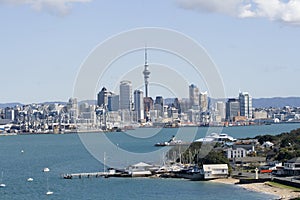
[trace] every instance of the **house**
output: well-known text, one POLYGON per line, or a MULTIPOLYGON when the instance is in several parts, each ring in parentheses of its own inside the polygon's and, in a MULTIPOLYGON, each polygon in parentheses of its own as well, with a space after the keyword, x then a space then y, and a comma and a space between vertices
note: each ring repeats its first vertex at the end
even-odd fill
POLYGON ((257 166, 263 166, 267 164, 266 162, 266 158, 264 157, 237 157, 239 158, 235 158, 234 161, 236 166, 246 167, 257 166))
POLYGON ((294 158, 290 160, 289 160, 285 163, 284 164, 284 174, 288 176, 296 176, 300 175, 300 157, 295 157, 297 158, 294 158))
POLYGON ((203 168, 204 178, 206 180, 210 179, 223 178, 227 178, 229 175, 228 169, 228 165, 226 164, 203 164, 203 168))
POLYGON ((246 157, 247 151, 243 148, 228 148, 224 150, 225 152, 226 157, 231 160, 232 159, 242 157, 246 157))

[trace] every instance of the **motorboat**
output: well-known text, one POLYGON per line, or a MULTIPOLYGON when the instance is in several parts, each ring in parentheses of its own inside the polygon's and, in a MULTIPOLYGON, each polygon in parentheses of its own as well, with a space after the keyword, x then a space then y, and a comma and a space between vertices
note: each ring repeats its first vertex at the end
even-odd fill
POLYGON ((51 170, 49 168, 45 168, 44 167, 43 172, 49 172, 51 170))
POLYGON ((52 191, 48 191, 47 190, 46 195, 52 195, 54 193, 52 191))

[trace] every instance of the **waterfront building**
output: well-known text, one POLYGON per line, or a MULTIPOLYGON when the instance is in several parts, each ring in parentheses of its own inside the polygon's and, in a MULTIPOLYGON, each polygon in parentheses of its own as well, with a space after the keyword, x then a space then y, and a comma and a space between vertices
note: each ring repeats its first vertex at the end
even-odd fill
POLYGON ((263 110, 257 110, 253 112, 253 115, 254 119, 267 119, 268 118, 268 114, 267 111, 263 110))
POLYGON ((119 102, 120 104, 119 99, 119 95, 113 94, 112 92, 112 94, 108 96, 108 111, 118 111, 119 109, 119 102))
POLYGON ((228 165, 226 164, 203 164, 204 179, 206 180, 210 179, 221 178, 227 178, 229 175, 228 169, 228 165))
POLYGON ((190 108, 197 107, 199 106, 199 89, 196 85, 192 84, 189 87, 189 96, 190 108))
POLYGON ((248 92, 240 92, 239 96, 240 108, 240 114, 241 116, 245 116, 248 119, 252 119, 252 98, 249 94, 248 92))
POLYGON ((199 100, 200 110, 202 112, 207 112, 208 110, 208 95, 207 91, 205 92, 200 92, 199 96, 199 100))
POLYGON ((14 121, 15 119, 15 110, 12 108, 8 108, 8 107, 4 109, 4 119, 11 120, 9 121, 14 121))
POLYGON ((143 98, 144 100, 143 91, 139 90, 135 90, 134 93, 134 110, 136 114, 136 120, 134 121, 140 121, 144 120, 144 103, 143 98))
POLYGON ((233 118, 237 116, 240 116, 240 104, 239 100, 234 98, 230 98, 230 100, 229 98, 226 104, 226 117, 227 121, 233 121, 233 118))
POLYGON ((131 111, 132 109, 132 83, 129 81, 121 81, 120 84, 120 107, 118 107, 122 110, 126 110, 131 111))
POLYGON ((178 109, 177 109, 174 107, 169 107, 168 110, 168 117, 172 119, 178 119, 178 109))

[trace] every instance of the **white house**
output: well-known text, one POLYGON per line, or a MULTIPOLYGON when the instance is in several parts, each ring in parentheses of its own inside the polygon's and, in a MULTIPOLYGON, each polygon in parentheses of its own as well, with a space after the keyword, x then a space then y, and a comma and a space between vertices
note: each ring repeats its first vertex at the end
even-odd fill
POLYGON ((228 169, 228 165, 226 164, 204 164, 203 167, 204 179, 210 179, 223 178, 227 178, 229 174, 228 169))
POLYGON ((236 148, 229 148, 224 150, 227 158, 230 159, 237 158, 241 158, 246 157, 247 152, 246 149, 242 148, 238 148, 240 147, 236 148))

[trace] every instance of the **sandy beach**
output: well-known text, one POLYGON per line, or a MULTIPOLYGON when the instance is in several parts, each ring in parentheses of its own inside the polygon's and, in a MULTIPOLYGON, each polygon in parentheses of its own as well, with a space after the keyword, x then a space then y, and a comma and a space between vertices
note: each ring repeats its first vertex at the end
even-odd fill
MULTIPOLYGON (((249 184, 239 184, 237 185, 245 189, 258 192, 274 195, 278 196, 278 199, 287 200, 295 198, 300 197, 300 193, 299 192, 295 192, 291 189, 280 188, 269 185, 266 183, 253 183, 249 184)), ((213 182, 228 184, 234 184, 239 182, 239 179, 229 178, 227 179, 220 179, 210 180, 213 182)))

